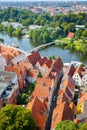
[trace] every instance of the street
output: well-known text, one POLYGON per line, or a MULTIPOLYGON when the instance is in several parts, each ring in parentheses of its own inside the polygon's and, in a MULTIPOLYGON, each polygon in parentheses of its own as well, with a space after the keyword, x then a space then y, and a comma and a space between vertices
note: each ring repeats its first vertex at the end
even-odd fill
MULTIPOLYGON (((49 113, 48 118, 46 124, 45 130, 51 130, 51 126, 52 118, 53 111, 57 104, 56 105, 57 100, 55 101, 52 100, 52 101, 49 113)), ((58 95, 58 90, 60 86, 61 82, 63 76, 62 75, 58 82, 56 89, 54 92, 52 99, 53 99, 54 95, 56 100, 58 95)))

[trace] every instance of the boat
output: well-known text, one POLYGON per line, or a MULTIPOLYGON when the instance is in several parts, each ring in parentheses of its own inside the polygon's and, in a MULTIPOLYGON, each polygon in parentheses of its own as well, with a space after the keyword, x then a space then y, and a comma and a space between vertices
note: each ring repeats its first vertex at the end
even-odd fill
POLYGON ((14 44, 10 44, 10 46, 17 48, 19 48, 18 43, 14 44))

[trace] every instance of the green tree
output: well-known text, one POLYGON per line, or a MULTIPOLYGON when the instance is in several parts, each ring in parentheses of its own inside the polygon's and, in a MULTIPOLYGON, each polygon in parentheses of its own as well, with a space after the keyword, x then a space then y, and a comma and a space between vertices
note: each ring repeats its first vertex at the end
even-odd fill
POLYGON ((5 28, 1 23, 0 25, 0 31, 4 31, 5 29, 5 28))
POLYGON ((0 38, 0 42, 4 42, 4 39, 0 38))
POLYGON ((87 123, 85 123, 85 125, 84 123, 80 129, 81 130, 87 130, 87 123))
POLYGON ((78 29, 75 33, 75 35, 77 39, 81 38, 82 34, 82 30, 80 29, 78 29))
MULTIPOLYGON (((69 121, 69 120, 62 121, 56 125, 55 130, 81 130, 82 127, 83 127, 83 124, 81 123, 80 124, 76 124, 73 121, 69 121)), ((86 127, 86 126, 85 127, 86 127)), ((83 130, 83 129, 82 129, 83 130)), ((85 129, 84 130, 85 130, 85 129)))
POLYGON ((87 21, 85 24, 85 28, 87 28, 87 21))
POLYGON ((83 37, 86 38, 87 38, 87 30, 84 30, 82 34, 83 37))
POLYGON ((0 130, 35 130, 35 122, 32 116, 32 114, 30 110, 26 109, 21 106, 6 105, 0 112, 0 130))
POLYGON ((68 26, 68 32, 75 32, 75 23, 69 23, 68 26))
POLYGON ((14 30, 14 29, 12 25, 9 25, 7 28, 7 30, 8 34, 12 35, 12 34, 14 30))
POLYGON ((29 95, 25 93, 24 93, 20 95, 19 95, 17 99, 17 104, 22 105, 23 104, 27 104, 29 100, 29 95))
POLYGON ((14 35, 18 36, 19 37, 23 36, 22 35, 22 30, 19 28, 18 28, 14 31, 14 35))

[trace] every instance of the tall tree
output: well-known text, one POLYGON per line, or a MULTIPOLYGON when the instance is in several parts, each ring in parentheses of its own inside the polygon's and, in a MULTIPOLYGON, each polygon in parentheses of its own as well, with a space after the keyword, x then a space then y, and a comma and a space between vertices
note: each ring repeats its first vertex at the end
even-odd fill
POLYGON ((75 35, 77 39, 81 38, 82 34, 82 30, 80 29, 78 29, 75 33, 75 35))
POLYGON ((86 130, 87 128, 87 124, 79 123, 77 124, 72 121, 66 120, 64 121, 62 121, 56 125, 55 130, 86 130))
POLYGON ((2 108, 2 110, 0 112, 0 130, 35 130, 35 122, 32 116, 32 114, 30 110, 26 109, 21 106, 18 106, 14 105, 16 106, 10 105, 5 106, 7 107, 2 108))

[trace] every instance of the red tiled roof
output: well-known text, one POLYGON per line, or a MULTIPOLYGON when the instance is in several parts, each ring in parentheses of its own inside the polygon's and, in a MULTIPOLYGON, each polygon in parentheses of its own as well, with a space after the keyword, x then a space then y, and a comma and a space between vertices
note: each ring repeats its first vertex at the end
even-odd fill
POLYGON ((35 52, 31 54, 27 57, 30 63, 34 66, 41 58, 41 57, 39 53, 40 52, 35 52))
POLYGON ((74 74, 77 73, 82 73, 80 72, 85 71, 83 67, 81 65, 77 67, 74 73, 74 74))
POLYGON ((38 61, 41 66, 47 61, 47 57, 44 57, 42 58, 38 61))
POLYGON ((53 63, 52 59, 50 59, 45 62, 46 66, 50 69, 52 67, 52 63, 53 63))
POLYGON ((72 78, 70 77, 68 77, 68 79, 62 82, 61 87, 60 85, 60 90, 58 94, 59 96, 59 100, 57 101, 61 102, 65 102, 64 101, 68 102, 68 101, 73 99, 74 94, 75 84, 72 78), (68 96, 68 97, 67 98, 67 96, 68 96))
POLYGON ((62 61, 60 57, 58 57, 56 61, 54 63, 52 69, 52 71, 57 72, 57 74, 60 74, 61 69, 62 71, 63 65, 62 61))
POLYGON ((27 108, 31 110, 32 112, 33 118, 35 119, 36 125, 37 126, 41 127, 43 130, 45 128, 45 124, 47 119, 48 114, 48 110, 44 104, 36 97, 32 100, 32 101, 28 103, 27 108))
POLYGON ((69 76, 68 77, 64 82, 63 80, 62 84, 63 88, 68 87, 72 90, 73 93, 75 88, 75 83, 73 79, 69 76))
POLYGON ((32 94, 33 97, 36 97, 37 96, 41 101, 45 99, 46 96, 46 100, 47 99, 45 103, 46 103, 46 104, 48 108, 48 100, 50 96, 50 92, 52 85, 52 80, 49 78, 38 78, 37 83, 37 85, 36 85, 34 90, 32 94))
POLYGON ((73 38, 75 35, 75 33, 71 32, 68 33, 68 38, 73 38))
POLYGON ((76 119, 74 119, 74 123, 77 124, 79 123, 79 121, 76 117, 76 119))
POLYGON ((75 69, 73 65, 74 64, 71 64, 66 73, 68 75, 72 77, 75 71, 75 69))
POLYGON ((67 102, 63 102, 65 103, 60 103, 62 104, 57 105, 53 112, 52 121, 51 130, 53 127, 54 129, 58 122, 59 123, 60 121, 67 120, 71 120, 69 119, 73 120, 72 116, 73 118, 73 113, 72 113, 70 108, 67 102))

